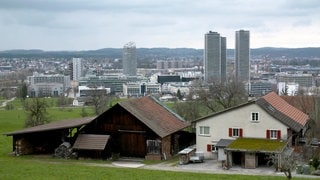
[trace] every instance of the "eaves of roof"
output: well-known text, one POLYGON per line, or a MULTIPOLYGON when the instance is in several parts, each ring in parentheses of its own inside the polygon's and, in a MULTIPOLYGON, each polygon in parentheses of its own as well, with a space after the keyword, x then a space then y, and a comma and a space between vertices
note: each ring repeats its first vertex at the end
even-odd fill
POLYGON ((96 118, 94 117, 84 117, 86 118, 73 119, 58 121, 46 124, 36 126, 27 128, 21 130, 5 133, 3 134, 9 136, 31 133, 37 132, 50 131, 55 130, 64 129, 82 126, 83 125, 88 124, 94 120, 96 118))
POLYGON ((237 106, 232 107, 227 109, 225 109, 221 111, 210 114, 204 117, 202 117, 193 121, 192 122, 192 123, 201 121, 206 119, 209 118, 231 111, 247 106, 255 103, 254 99, 253 101, 251 101, 241 104, 237 106))

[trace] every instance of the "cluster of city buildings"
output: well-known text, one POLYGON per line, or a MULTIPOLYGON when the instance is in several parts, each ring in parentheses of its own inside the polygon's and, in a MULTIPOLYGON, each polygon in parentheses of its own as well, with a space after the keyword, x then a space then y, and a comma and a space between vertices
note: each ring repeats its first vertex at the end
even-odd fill
POLYGON ((227 37, 223 37, 217 32, 210 31, 204 34, 204 45, 203 60, 201 59, 196 63, 183 59, 156 59, 154 63, 154 68, 138 68, 138 59, 136 45, 133 41, 124 45, 122 51, 122 58, 111 60, 102 60, 99 65, 96 60, 88 58, 74 58, 45 62, 45 57, 44 59, 28 61, 23 60, 15 61, 18 63, 16 67, 11 66, 6 63, 2 63, 0 67, 1 73, 11 72, 15 68, 19 67, 21 71, 32 68, 36 71, 27 77, 28 89, 28 97, 66 96, 77 98, 89 96, 95 91, 103 92, 104 95, 109 94, 126 97, 137 97, 149 94, 155 94, 161 96, 169 97, 168 94, 174 96, 179 91, 184 95, 188 95, 193 81, 197 80, 202 82, 205 85, 214 82, 220 83, 224 82, 237 81, 244 83, 250 96, 259 97, 264 95, 271 91, 277 92, 280 94, 295 95, 302 90, 307 93, 312 93, 319 85, 320 79, 318 76, 320 69, 313 67, 300 67, 278 66, 273 64, 271 60, 266 57, 252 59, 250 53, 250 32, 246 30, 235 31, 235 47, 233 57, 227 55, 227 37), (35 70, 42 69, 41 73, 35 70), (117 64, 123 65, 120 68, 117 64))

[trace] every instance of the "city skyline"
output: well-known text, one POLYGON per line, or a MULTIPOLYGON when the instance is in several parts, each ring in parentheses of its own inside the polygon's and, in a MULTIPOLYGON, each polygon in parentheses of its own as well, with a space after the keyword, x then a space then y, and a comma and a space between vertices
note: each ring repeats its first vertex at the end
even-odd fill
POLYGON ((37 0, 2 0, 0 4, 0 37, 2 41, 0 45, 0 50, 21 49, 41 49, 50 51, 63 50, 83 50, 107 48, 121 48, 126 42, 135 41, 140 47, 151 48, 161 47, 176 48, 187 48, 204 49, 203 36, 209 29, 213 29, 227 37, 228 48, 234 49, 234 31, 241 29, 250 29, 251 48, 270 47, 284 47, 288 48, 311 47, 320 47, 320 1, 314 0, 306 0, 302 1, 294 0, 247 1, 215 0, 194 1, 184 0, 171 1, 167 0, 159 1, 136 0, 130 1, 114 1, 94 0, 90 1, 76 0, 41 1, 37 0))

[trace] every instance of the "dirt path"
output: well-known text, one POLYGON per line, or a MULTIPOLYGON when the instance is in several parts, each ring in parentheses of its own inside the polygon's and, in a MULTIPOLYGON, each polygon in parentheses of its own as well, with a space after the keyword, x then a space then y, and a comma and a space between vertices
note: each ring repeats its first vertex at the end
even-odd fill
POLYGON ((3 102, 2 103, 0 106, 0 107, 4 107, 8 104, 7 103, 12 101, 16 98, 14 97, 8 100, 6 100, 3 102))

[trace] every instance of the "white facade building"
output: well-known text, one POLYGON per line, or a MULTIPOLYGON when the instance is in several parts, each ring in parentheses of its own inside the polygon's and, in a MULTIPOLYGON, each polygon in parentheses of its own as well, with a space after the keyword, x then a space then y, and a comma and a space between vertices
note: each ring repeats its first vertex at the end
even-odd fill
MULTIPOLYGON (((278 141, 279 143, 283 142, 287 142, 289 147, 294 145, 298 147, 299 138, 303 138, 308 126, 309 116, 301 111, 290 105, 284 100, 273 92, 272 92, 257 100, 249 102, 233 108, 228 109, 200 119, 195 121, 196 135, 196 145, 197 151, 203 151, 206 159, 214 159, 225 160, 226 155, 224 150, 232 149, 229 145, 225 145, 222 151, 219 151, 219 143, 229 141, 229 143, 240 139, 252 139, 255 141, 267 142, 278 141)), ((247 149, 241 149, 234 151, 233 156, 238 156, 237 152, 242 151, 246 153, 246 158, 252 155, 255 155, 254 159, 258 158, 258 154, 273 153, 272 151, 268 152, 263 149, 264 147, 258 151, 254 152, 250 152, 250 143, 247 149)), ((236 160, 231 158, 229 161, 236 160)))
POLYGON ((47 75, 35 73, 34 72, 33 76, 28 76, 27 79, 29 83, 28 91, 28 95, 31 97, 53 97, 64 96, 65 90, 66 92, 69 87, 70 89, 70 78, 69 76, 59 75, 47 75))
POLYGON ((134 97, 144 96, 150 94, 157 94, 161 93, 161 86, 159 83, 141 82, 129 82, 123 84, 123 95, 126 96, 136 96, 134 97))

